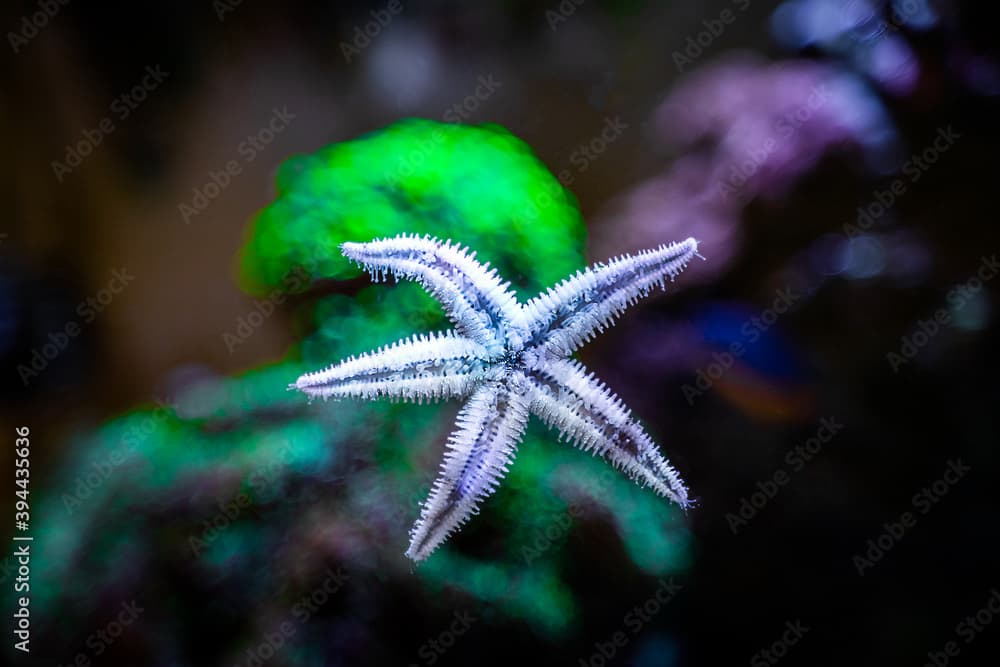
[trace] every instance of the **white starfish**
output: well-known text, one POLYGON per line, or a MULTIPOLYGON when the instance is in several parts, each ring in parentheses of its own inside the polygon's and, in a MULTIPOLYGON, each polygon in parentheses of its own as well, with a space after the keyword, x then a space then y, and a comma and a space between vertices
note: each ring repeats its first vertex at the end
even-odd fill
POLYGON ((687 508, 689 501, 684 483, 620 400, 570 355, 656 286, 665 287, 665 277, 674 278, 697 253, 697 241, 691 238, 633 255, 624 255, 578 273, 522 305, 495 273, 460 246, 428 237, 400 236, 363 243, 343 243, 342 252, 380 280, 387 274, 417 280, 443 307, 456 328, 442 333, 414 336, 299 378, 292 387, 321 398, 391 398, 419 402, 458 397, 467 399, 457 418, 457 429, 449 438, 441 472, 413 529, 407 556, 417 562, 425 558, 477 510, 480 502, 494 491, 513 458, 531 412, 583 450, 597 453, 632 477, 687 508))

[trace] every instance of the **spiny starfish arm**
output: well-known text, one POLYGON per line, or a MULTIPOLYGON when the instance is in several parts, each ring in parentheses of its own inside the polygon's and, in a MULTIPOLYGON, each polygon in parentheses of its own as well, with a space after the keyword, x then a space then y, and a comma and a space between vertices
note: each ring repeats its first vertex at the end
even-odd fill
POLYGON ((457 421, 458 427, 449 439, 441 473, 434 486, 411 533, 411 541, 406 555, 415 561, 423 560, 471 516, 477 513, 479 503, 494 492, 513 459, 517 445, 523 435, 529 414, 527 402, 519 392, 511 389, 517 377, 503 382, 489 382, 476 389, 460 412, 457 421))
POLYGON ((311 396, 336 399, 352 397, 368 399, 387 397, 416 402, 422 402, 469 395, 475 383, 481 380, 484 369, 480 360, 487 354, 482 346, 451 331, 418 335, 397 342, 369 353, 349 358, 324 370, 302 375, 290 388, 298 389, 311 396))
POLYGON ((504 343, 506 330, 521 320, 520 305, 495 270, 475 260, 475 255, 459 245, 441 241, 435 238, 412 235, 400 235, 395 237, 375 240, 365 243, 343 243, 341 247, 344 255, 358 263, 377 280, 390 273, 396 277, 416 280, 440 303, 460 334, 496 352, 504 343))
POLYGON ((525 323, 539 354, 566 358, 595 335, 611 325, 626 308, 648 294, 655 285, 665 289, 665 278, 673 279, 697 253, 698 242, 691 237, 684 241, 642 251, 633 256, 626 254, 578 273, 531 300, 523 308, 525 323))
POLYGON ((634 479, 641 481, 684 507, 689 505, 687 489, 679 475, 660 453, 656 445, 618 397, 583 367, 579 362, 568 360, 552 360, 540 371, 528 377, 531 410, 548 426, 556 429, 580 449, 600 455, 634 479))

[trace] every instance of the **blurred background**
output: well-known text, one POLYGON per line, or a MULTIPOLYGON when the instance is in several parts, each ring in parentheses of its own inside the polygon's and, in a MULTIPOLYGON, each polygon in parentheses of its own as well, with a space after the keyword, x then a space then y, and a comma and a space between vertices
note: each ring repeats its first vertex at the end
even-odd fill
MULTIPOLYGON (((997 509, 998 355, 995 165, 1000 75, 993 4, 939 0, 489 1, 90 3, 8 2, 0 12, 6 43, 0 63, 0 129, 8 157, 0 183, 9 208, 0 227, 0 417, 13 449, 16 426, 31 432, 31 655, 3 646, 17 664, 225 665, 488 664, 530 659, 566 665, 991 664, 998 647, 997 509), (685 479, 699 504, 686 514, 533 424, 508 478, 474 521, 427 562, 416 566, 402 556, 458 407, 308 402, 284 389, 296 375, 413 333, 445 327, 440 311, 412 285, 375 285, 338 259, 336 243, 404 230, 450 235, 499 265, 526 298, 586 263, 694 235, 705 258, 583 350, 580 357, 626 401, 685 479), (433 159, 439 202, 371 203, 388 163, 402 184, 406 152, 426 140, 426 126, 405 122, 389 133, 367 134, 414 116, 450 125, 497 123, 525 143, 509 142, 502 160, 475 129, 433 159), (531 214, 534 189, 565 186, 554 208, 531 214), (499 203, 498 186, 524 182, 526 205, 499 203), (324 148, 363 137, 356 153, 324 148)), ((9 555, 0 565, 8 625, 17 567, 9 555)), ((13 452, 0 465, 16 491, 13 452)))

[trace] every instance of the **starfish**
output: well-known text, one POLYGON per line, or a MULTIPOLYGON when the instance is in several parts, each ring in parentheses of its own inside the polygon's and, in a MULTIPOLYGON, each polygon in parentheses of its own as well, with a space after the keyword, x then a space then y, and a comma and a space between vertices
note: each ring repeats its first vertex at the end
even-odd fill
POLYGON ((406 556, 420 562, 459 528, 495 490, 513 459, 531 413, 581 449, 600 456, 633 478, 686 508, 690 504, 684 483, 622 401, 571 355, 654 287, 665 288, 665 277, 674 278, 697 253, 697 241, 693 238, 599 263, 572 276, 525 303, 520 303, 489 264, 480 264, 466 248, 426 236, 402 235, 363 243, 342 243, 342 253, 373 275, 376 282, 388 276, 417 280, 442 306, 455 328, 446 332, 416 335, 299 378, 292 387, 313 397, 374 399, 381 397, 418 402, 462 397, 466 401, 457 418, 457 427, 448 440, 441 471, 412 530, 406 556))

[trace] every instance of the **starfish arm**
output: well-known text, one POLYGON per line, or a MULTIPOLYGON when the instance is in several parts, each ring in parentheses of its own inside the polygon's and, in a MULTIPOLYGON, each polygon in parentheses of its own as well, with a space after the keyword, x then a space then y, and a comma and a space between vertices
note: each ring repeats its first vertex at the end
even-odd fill
POLYGON ((607 327, 631 305, 657 285, 665 289, 665 278, 673 279, 697 253, 698 242, 691 237, 682 242, 663 245, 655 249, 642 251, 634 256, 624 255, 580 272, 555 286, 528 302, 523 308, 525 323, 537 353, 564 358, 607 327))
POLYGON ((529 418, 528 404, 520 393, 511 389, 515 382, 516 378, 507 381, 484 384, 474 392, 457 417, 458 427, 449 439, 441 472, 411 533, 411 542, 406 555, 415 561, 423 560, 471 516, 477 513, 479 503, 494 492, 512 460, 529 418))
POLYGON ((341 245, 343 254, 359 264, 377 280, 390 272, 396 277, 416 280, 440 303, 460 334, 494 351, 504 344, 506 330, 521 320, 521 308, 513 294, 507 289, 510 283, 503 283, 493 268, 475 261, 475 254, 449 241, 443 243, 436 238, 402 235, 391 238, 379 239, 366 243, 345 243, 341 245))
POLYGON ((529 378, 531 410, 548 426, 556 429, 582 450, 598 454, 625 472, 633 479, 641 481, 684 507, 689 505, 688 492, 678 473, 671 467, 648 435, 617 396, 585 369, 579 362, 568 360, 554 360, 529 378))
POLYGON ((368 399, 387 397, 417 402, 467 396, 483 372, 482 360, 486 355, 485 348, 448 330, 446 333, 413 336, 372 352, 349 358, 324 370, 302 375, 290 388, 298 389, 311 396, 336 399, 353 397, 368 399))

